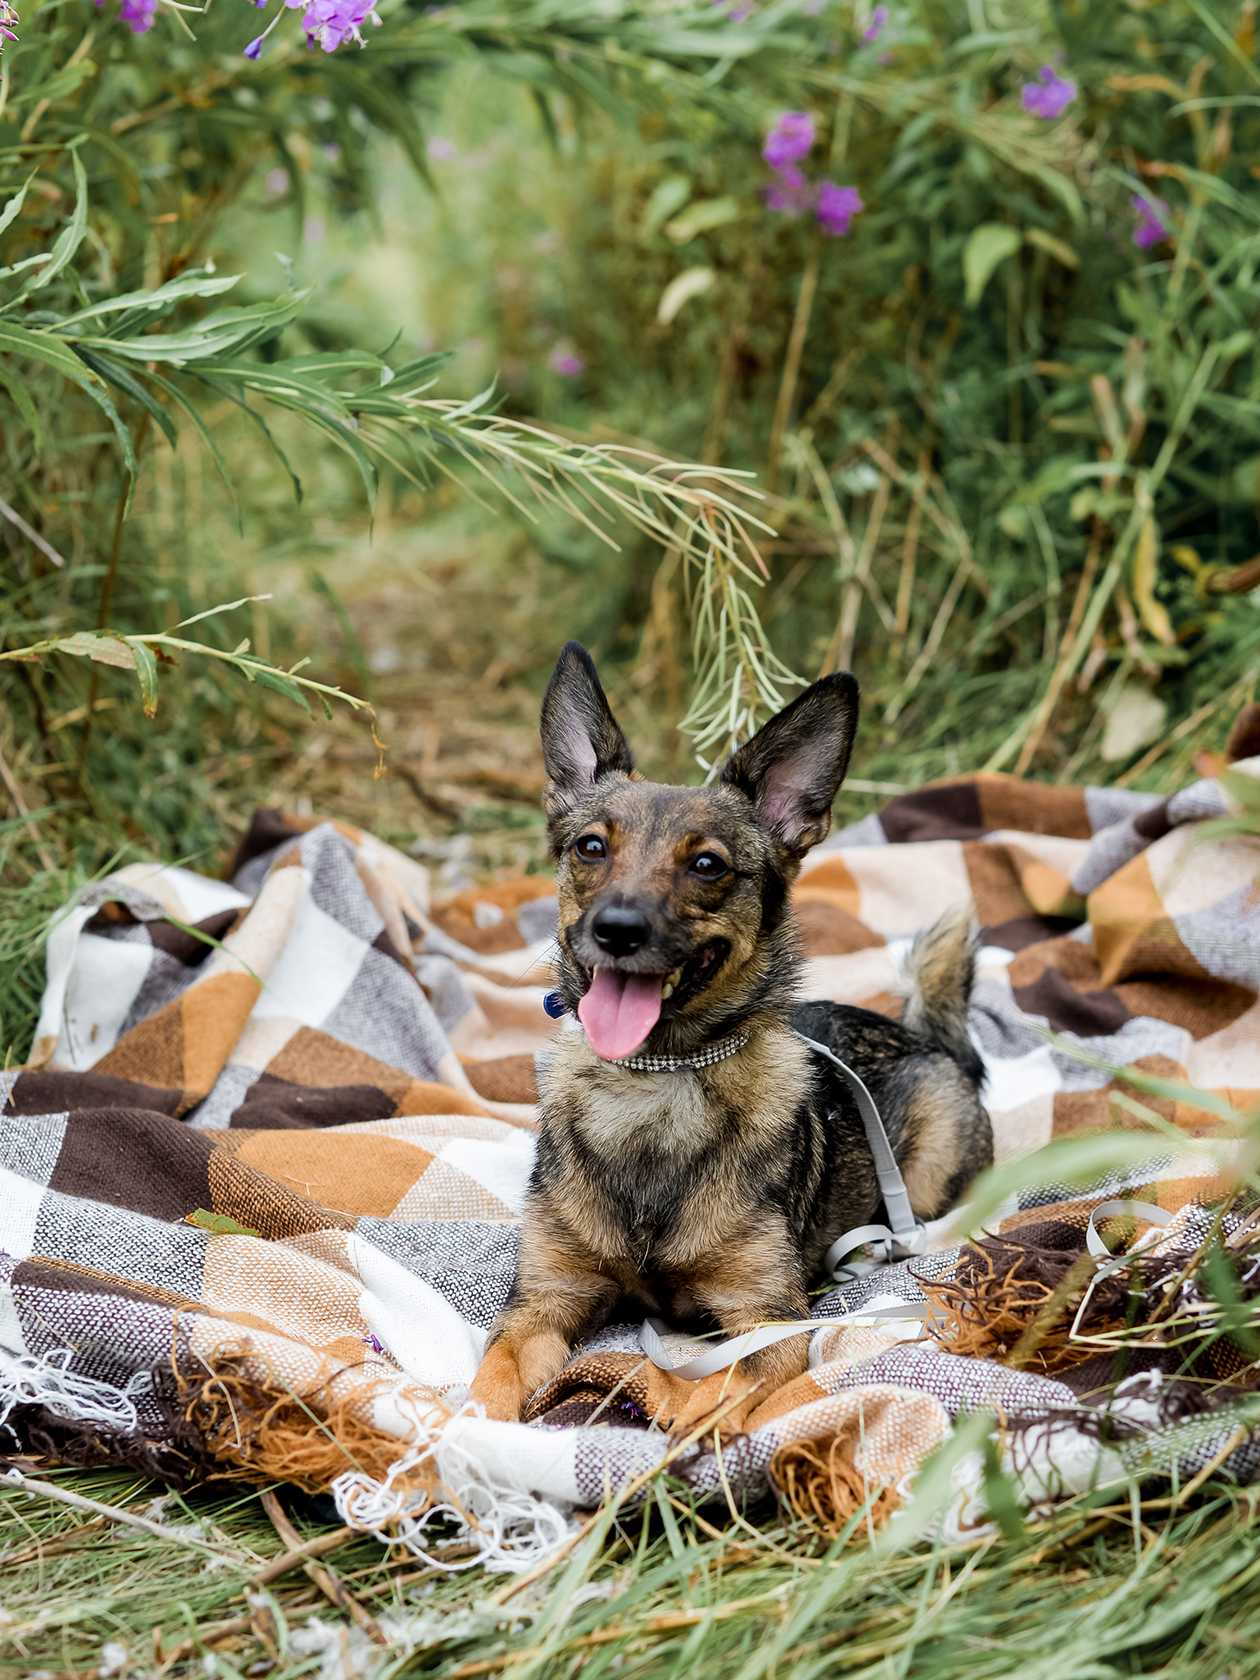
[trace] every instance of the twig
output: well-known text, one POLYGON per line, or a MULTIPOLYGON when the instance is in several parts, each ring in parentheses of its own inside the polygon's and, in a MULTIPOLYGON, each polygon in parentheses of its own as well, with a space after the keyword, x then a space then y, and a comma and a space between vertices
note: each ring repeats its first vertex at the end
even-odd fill
POLYGON ((77 1549, 90 1536, 98 1534, 106 1527, 106 1519, 98 1517, 84 1525, 40 1541, 18 1552, 0 1554, 0 1568, 9 1569, 32 1561, 39 1562, 48 1557, 64 1551, 77 1549))
POLYGON ((894 661, 900 665, 904 652, 904 645, 909 626, 909 614, 924 500, 930 468, 930 457, 924 452, 920 456, 910 512, 907 519, 896 603, 894 661))
MULTIPOLYGON (((310 1579, 336 1608, 348 1613, 372 1642, 380 1646, 388 1646, 388 1638, 375 1620, 344 1587, 330 1567, 310 1561, 302 1561, 301 1566, 310 1579)), ((269 1489, 259 1496, 265 1512, 283 1543, 293 1552, 302 1550, 302 1541, 284 1512, 274 1491, 269 1489)))
POLYGON ((803 270, 797 306, 790 334, 781 382, 773 418, 767 458, 766 480, 768 493, 773 493, 776 484, 783 437, 795 395, 797 380, 818 278, 819 263, 816 245, 803 270))
POLYGON ((4 757, 0 754, 0 776, 15 805, 18 815, 24 819, 24 824, 30 835, 41 865, 49 873, 55 873, 55 865, 43 842, 38 829, 22 796, 17 783, 4 757))
POLYGON ((262 1587, 301 1566, 308 1560, 319 1557, 337 1549, 356 1535, 357 1531, 346 1526, 297 1545, 269 1562, 252 1577, 251 1586, 262 1587))
POLYGON ((877 489, 863 538, 862 546, 852 575, 846 582, 841 612, 832 643, 826 651, 819 674, 823 676, 834 670, 850 669, 862 593, 871 567, 891 489, 890 480, 882 478, 877 489))
POLYGON ((909 673, 903 688, 890 703, 884 714, 884 722, 893 723, 906 705, 938 650, 964 584, 968 576, 969 562, 960 554, 955 571, 925 644, 909 673))
POLYGON ((6 502, 0 499, 0 515, 7 519, 20 531, 59 568, 64 568, 66 563, 63 557, 36 531, 6 502))
POLYGON ((161 1663, 154 1674, 159 1677, 165 1674, 178 1663, 197 1652, 199 1647, 251 1631, 253 1619, 252 1614, 197 1629, 196 1635, 185 1638, 169 1650, 163 1650, 161 1663))
POLYGON ((49 1483, 29 1478, 15 1468, 0 1474, 0 1488, 11 1488, 36 1496, 46 1498, 115 1522, 142 1530, 165 1542, 191 1547, 240 1566, 248 1561, 238 1553, 233 1553, 182 1532, 177 1528, 162 1525, 121 1508, 94 1500, 49 1483))

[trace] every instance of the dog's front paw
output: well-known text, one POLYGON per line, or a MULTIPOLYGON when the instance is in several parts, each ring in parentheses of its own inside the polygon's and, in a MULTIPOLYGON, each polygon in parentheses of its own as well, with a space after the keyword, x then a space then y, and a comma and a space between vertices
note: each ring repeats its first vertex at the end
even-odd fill
POLYGON ((501 1343, 496 1343, 488 1349, 470 1387, 469 1398, 483 1407, 487 1418, 502 1421, 518 1421, 525 1396, 524 1385, 516 1359, 509 1349, 501 1343))
POLYGON ((720 1446, 745 1433, 748 1417, 761 1398, 761 1385, 741 1373, 727 1370, 703 1379, 694 1384, 692 1392, 675 1415, 669 1426, 671 1436, 677 1438, 692 1434, 704 1424, 701 1440, 712 1441, 715 1435, 720 1446))

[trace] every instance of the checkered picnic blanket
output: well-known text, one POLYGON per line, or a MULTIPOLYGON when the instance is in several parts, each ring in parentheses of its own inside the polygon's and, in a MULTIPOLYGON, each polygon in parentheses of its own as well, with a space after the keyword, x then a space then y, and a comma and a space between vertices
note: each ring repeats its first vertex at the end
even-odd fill
MULTIPOLYGON (((582 1347, 518 1425, 490 1422, 460 1407, 510 1283, 536 1125, 534 1058, 557 1028, 544 1012, 557 905, 545 878, 521 877, 430 904, 427 872, 403 854, 352 827, 260 811, 224 883, 171 867, 133 865, 82 891, 49 933, 47 991, 30 1064, 4 1075, 0 1130, 0 1406, 10 1441, 68 1462, 125 1461, 170 1479, 221 1475, 332 1487, 346 1518, 424 1549, 437 1514, 470 1525, 491 1567, 520 1567, 572 1519, 665 1462, 702 1497, 753 1497, 773 1488, 826 1528, 872 1496, 877 1517, 890 1510, 961 1412, 988 1406, 1004 1418, 1003 1449, 1032 1501, 1129 1469, 1190 1474, 1235 1440, 1224 1470, 1245 1480, 1260 1468, 1260 1445, 1236 1423, 1247 1385, 1228 1361, 1188 1406, 1183 1375, 1147 1353, 1131 1366, 1148 1388, 1114 1394, 1114 1352, 1082 1346, 1074 1363, 1009 1370, 999 1338, 964 1357, 916 1322, 842 1322, 815 1332, 808 1372, 762 1405, 751 1433, 715 1453, 712 1442, 672 1443, 651 1421, 684 1380, 647 1362, 635 1325, 612 1325, 582 1347), (1129 1423, 1100 1442, 1099 1408, 1129 1423)), ((1086 1195, 1066 1183, 1022 1188, 989 1224, 1061 1274, 1083 1250, 1091 1213, 1105 1197, 1136 1195, 1176 1216, 1158 1241, 1173 1253, 1226 1181, 1215 1115, 1260 1102, 1260 837, 1201 838, 1203 822, 1232 810, 1227 785, 1211 776, 1168 798, 1102 788, 1061 788, 983 774, 905 795, 831 839, 808 859, 794 896, 808 951, 802 994, 896 1012, 898 965, 914 933, 960 900, 973 904, 983 935, 971 1030, 984 1055, 999 1164, 1066 1133, 1114 1126, 1117 1066, 1205 1088, 1213 1114, 1170 1085, 1140 1100, 1186 1137, 1160 1161, 1116 1167, 1086 1195)), ((820 1320, 896 1301, 920 1307, 939 1279, 976 1275, 977 1255, 938 1238, 935 1251, 819 1300, 820 1320)), ((956 1473, 955 1528, 986 1521, 980 1469, 956 1473)), ((1234 769, 1260 777, 1255 756, 1234 769)))

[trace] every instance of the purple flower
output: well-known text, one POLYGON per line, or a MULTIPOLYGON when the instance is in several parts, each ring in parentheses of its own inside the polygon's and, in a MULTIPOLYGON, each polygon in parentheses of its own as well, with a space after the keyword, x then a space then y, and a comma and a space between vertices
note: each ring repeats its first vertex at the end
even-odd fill
POLYGON ((1170 236, 1172 229, 1168 218, 1171 213, 1169 205, 1160 198, 1134 194, 1129 202, 1137 217, 1137 223, 1133 236, 1133 242, 1139 249, 1146 250, 1170 236))
POLYGON ((853 217, 866 208, 857 189, 848 186, 840 187, 830 182, 823 182, 818 190, 817 217, 824 234, 830 237, 847 235, 853 217))
POLYGON ((567 378, 575 378, 583 372, 586 364, 583 358, 571 351, 556 347, 551 353, 548 359, 548 364, 552 370, 567 378))
POLYGON ((330 53, 350 39, 363 46, 361 27, 369 19, 376 25, 380 21, 372 9, 371 0, 309 0, 301 25, 307 34, 308 48, 318 44, 324 52, 330 53))
POLYGON ((862 33, 862 40, 873 43, 879 39, 888 22, 889 12, 886 6, 880 5, 875 8, 870 23, 862 33))
POLYGON ((1024 111, 1046 121, 1056 120, 1077 94, 1077 84, 1073 81, 1059 76, 1051 65, 1042 65, 1037 72, 1038 82, 1025 85, 1021 94, 1021 104, 1024 111))
MULTIPOLYGON (((120 9, 120 17, 130 28, 134 35, 147 32, 151 27, 157 7, 157 0, 123 0, 120 9)), ((96 5, 100 6, 104 0, 95 0, 96 5)), ((17 21, 15 18, 4 21, 17 21)))
POLYGON ((252 60, 256 60, 260 55, 263 42, 266 36, 260 36, 249 43, 243 51, 243 55, 252 60))
POLYGON ((778 118, 763 147, 762 156, 773 169, 781 170, 807 155, 814 143, 814 120, 811 114, 802 112, 785 112, 778 118))

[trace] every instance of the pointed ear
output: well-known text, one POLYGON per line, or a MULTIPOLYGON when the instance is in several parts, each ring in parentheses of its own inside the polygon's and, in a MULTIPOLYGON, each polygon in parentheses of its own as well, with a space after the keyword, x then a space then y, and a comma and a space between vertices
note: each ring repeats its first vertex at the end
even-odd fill
POLYGON ((544 695, 541 718, 541 733, 544 764, 549 779, 542 799, 548 816, 559 816, 571 809, 600 776, 613 770, 629 774, 634 768, 630 748, 611 711, 588 652, 578 641, 569 641, 563 649, 544 695))
POLYGON ((742 791, 753 803, 755 819, 798 858, 824 838, 830 827, 831 807, 845 775, 858 720, 859 694, 856 679, 848 672, 831 674, 811 686, 732 755, 721 772, 720 783, 742 791))

